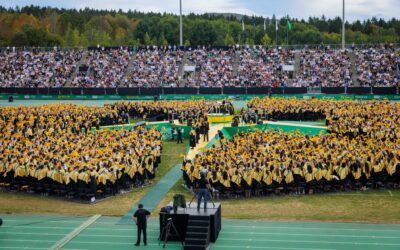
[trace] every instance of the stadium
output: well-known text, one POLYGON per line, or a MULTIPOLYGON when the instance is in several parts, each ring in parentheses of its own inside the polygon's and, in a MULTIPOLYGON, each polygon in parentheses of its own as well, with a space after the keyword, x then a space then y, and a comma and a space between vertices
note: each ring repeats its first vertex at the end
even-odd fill
POLYGON ((208 3, 191 0, 167 1, 151 0, 147 2, 121 0, 113 2, 72 0, 65 3, 45 0, 0 2, 0 249, 202 249, 286 249, 290 250, 341 249, 400 249, 400 21, 397 17, 400 10, 395 0, 331 1, 266 1, 218 0, 208 3))

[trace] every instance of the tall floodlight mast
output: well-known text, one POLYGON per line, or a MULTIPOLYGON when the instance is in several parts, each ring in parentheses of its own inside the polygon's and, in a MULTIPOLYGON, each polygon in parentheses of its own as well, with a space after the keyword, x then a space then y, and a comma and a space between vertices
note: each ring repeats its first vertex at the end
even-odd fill
POLYGON ((343 6, 342 21, 342 50, 346 49, 345 48, 345 0, 343 0, 343 6))
POLYGON ((180 46, 183 46, 183 33, 182 18, 182 0, 180 0, 180 46))

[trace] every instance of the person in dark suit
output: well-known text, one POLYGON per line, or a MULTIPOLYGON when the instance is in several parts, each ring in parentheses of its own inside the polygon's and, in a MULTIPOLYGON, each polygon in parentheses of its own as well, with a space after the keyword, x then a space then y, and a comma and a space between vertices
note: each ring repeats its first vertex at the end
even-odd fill
POLYGON ((133 218, 137 226, 137 241, 135 245, 136 246, 140 246, 141 232, 143 232, 143 241, 144 245, 147 245, 147 234, 146 230, 147 226, 147 219, 150 214, 151 213, 147 210, 143 208, 143 204, 139 204, 138 206, 138 210, 134 213, 133 218))
POLYGON ((177 128, 177 143, 180 144, 178 143, 183 143, 183 132, 182 130, 184 129, 180 128, 177 128))
POLYGON ((193 128, 190 132, 189 136, 189 140, 190 148, 193 149, 196 147, 196 133, 194 129, 193 128))
POLYGON ((209 124, 207 120, 206 119, 203 123, 202 128, 203 126, 203 131, 204 137, 203 141, 207 141, 208 143, 209 139, 209 132, 210 128, 209 124))

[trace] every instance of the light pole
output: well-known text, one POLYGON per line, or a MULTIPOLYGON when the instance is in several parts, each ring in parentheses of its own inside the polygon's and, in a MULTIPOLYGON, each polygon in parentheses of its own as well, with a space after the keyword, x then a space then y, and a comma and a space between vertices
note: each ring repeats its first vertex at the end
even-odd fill
POLYGON ((343 8, 342 23, 342 50, 345 50, 345 0, 343 0, 343 8))
POLYGON ((183 46, 183 33, 182 18, 182 0, 180 0, 180 46, 183 46))

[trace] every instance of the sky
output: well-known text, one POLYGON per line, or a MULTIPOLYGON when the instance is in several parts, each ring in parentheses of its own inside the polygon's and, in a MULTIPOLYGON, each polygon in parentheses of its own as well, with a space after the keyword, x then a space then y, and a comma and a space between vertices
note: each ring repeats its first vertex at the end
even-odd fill
MULTIPOLYGON (((218 12, 243 14, 270 17, 274 14, 278 17, 282 17, 288 15, 294 18, 307 18, 311 16, 321 16, 332 17, 341 16, 342 10, 342 0, 182 0, 183 4, 183 13, 187 14, 192 12, 198 14, 209 12, 218 12)), ((32 5, 71 8, 81 9, 87 7, 98 9, 131 10, 137 10, 147 12, 156 12, 179 13, 179 0, 77 0, 0 0, 0 6, 9 7, 32 5)), ((388 19, 395 17, 398 18, 400 13, 400 0, 346 0, 346 20, 351 22, 355 20, 363 20, 374 17, 388 19)))

